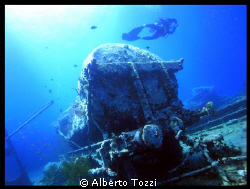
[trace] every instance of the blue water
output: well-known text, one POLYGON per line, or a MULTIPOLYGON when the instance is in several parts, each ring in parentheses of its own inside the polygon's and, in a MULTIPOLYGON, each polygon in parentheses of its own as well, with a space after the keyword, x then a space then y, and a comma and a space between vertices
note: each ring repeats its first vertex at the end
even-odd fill
MULTIPOLYGON (((21 130, 21 133, 14 135, 11 139, 22 162, 29 174, 38 178, 42 173, 44 165, 51 161, 58 161, 58 155, 67 153, 71 148, 68 144, 56 131, 52 124, 60 115, 60 109, 65 111, 76 98, 77 79, 80 75, 83 61, 94 48, 105 43, 127 43, 144 49, 149 46, 149 51, 166 60, 184 58, 184 69, 176 74, 179 86, 179 98, 184 102, 192 96, 192 88, 202 86, 214 86, 220 94, 231 96, 242 91, 246 83, 246 6, 150 6, 83 6, 29 6, 17 5, 5 6, 5 127, 9 134, 30 118, 31 114, 41 106, 49 101, 54 99, 54 104, 21 130), (156 22, 159 17, 175 18, 178 22, 178 26, 175 32, 167 37, 149 41, 138 40, 134 41, 123 41, 121 37, 122 33, 127 32, 143 24, 156 22), (90 29, 94 25, 98 28, 90 29)), ((18 174, 18 169, 13 159, 7 157, 5 163, 6 180, 14 179, 18 174)))

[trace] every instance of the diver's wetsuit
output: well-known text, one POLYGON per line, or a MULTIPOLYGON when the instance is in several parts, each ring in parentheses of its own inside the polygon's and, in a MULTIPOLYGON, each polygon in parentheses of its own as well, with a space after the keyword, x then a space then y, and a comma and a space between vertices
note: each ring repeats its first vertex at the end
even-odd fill
POLYGON ((128 33, 123 33, 122 38, 124 40, 130 41, 134 41, 139 39, 150 40, 157 39, 157 38, 166 36, 168 34, 173 34, 173 33, 178 25, 176 19, 161 19, 160 22, 160 24, 146 24, 142 26, 135 28, 131 31, 128 33), (152 36, 143 37, 139 37, 138 35, 142 30, 142 29, 146 27, 156 30, 152 36), (171 23, 174 23, 174 26, 171 26, 171 23))

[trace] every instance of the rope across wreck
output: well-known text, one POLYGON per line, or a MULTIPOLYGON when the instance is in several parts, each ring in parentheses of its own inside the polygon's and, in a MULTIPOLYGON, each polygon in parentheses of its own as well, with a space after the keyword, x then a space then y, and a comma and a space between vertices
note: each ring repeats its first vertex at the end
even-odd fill
POLYGON ((23 124, 20 126, 13 132, 5 138, 5 142, 7 140, 15 134, 21 129, 33 120, 44 111, 53 104, 54 101, 52 100, 43 105, 36 111, 32 117, 23 124))

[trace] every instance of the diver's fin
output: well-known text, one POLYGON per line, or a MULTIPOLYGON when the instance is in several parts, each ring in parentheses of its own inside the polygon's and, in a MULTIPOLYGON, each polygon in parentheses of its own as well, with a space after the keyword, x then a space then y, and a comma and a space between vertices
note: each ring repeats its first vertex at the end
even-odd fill
POLYGON ((123 33, 122 35, 122 39, 125 40, 130 41, 134 41, 139 39, 141 38, 137 36, 141 31, 144 27, 142 26, 135 28, 128 33, 123 33))
POLYGON ((122 40, 133 41, 140 39, 140 37, 136 36, 130 35, 130 33, 123 33, 122 36, 122 40))
POLYGON ((150 28, 149 31, 150 33, 154 33, 156 30, 154 28, 150 28))

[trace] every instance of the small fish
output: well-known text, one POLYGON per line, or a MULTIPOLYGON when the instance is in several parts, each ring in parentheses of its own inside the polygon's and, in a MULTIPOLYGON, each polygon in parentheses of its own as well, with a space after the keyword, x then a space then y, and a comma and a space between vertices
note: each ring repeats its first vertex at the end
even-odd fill
POLYGON ((44 87, 47 88, 46 84, 44 87))
POLYGON ((96 29, 98 27, 96 26, 91 26, 91 29, 96 29))
POLYGON ((50 143, 44 143, 44 146, 50 146, 50 143))
POLYGON ((52 91, 53 90, 49 89, 49 93, 52 93, 52 91))
POLYGON ((60 109, 61 114, 62 113, 62 109, 60 109))
POLYGON ((78 67, 79 66, 75 64, 74 67, 78 67))
POLYGON ((54 155, 54 156, 58 154, 58 152, 56 151, 52 151, 52 155, 54 155))
POLYGON ((48 49, 50 49, 46 46, 45 48, 48 49))
POLYGON ((145 47, 148 49, 151 47, 147 46, 145 47))
POLYGON ((55 81, 51 78, 50 80, 53 81, 55 81))
POLYGON ((41 144, 41 142, 37 142, 37 144, 41 144))
POLYGON ((36 154, 40 154, 40 151, 37 151, 36 154))

